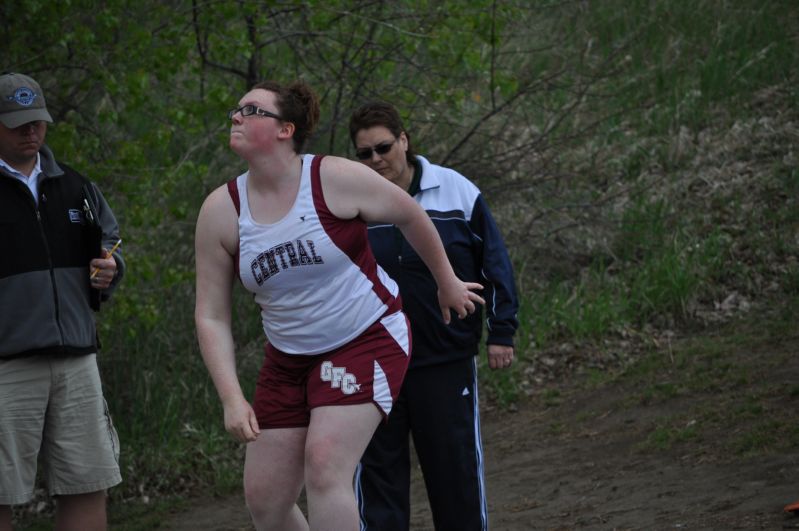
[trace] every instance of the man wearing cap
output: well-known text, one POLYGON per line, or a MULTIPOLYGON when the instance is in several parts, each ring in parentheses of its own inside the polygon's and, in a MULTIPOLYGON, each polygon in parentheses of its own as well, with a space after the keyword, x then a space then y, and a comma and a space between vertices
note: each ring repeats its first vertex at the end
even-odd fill
POLYGON ((55 530, 106 530, 105 489, 122 482, 118 464, 119 444, 103 397, 96 357, 98 343, 93 311, 112 294, 126 267, 119 252, 107 253, 120 236, 117 221, 98 188, 82 175, 57 160, 44 142, 48 123, 53 122, 39 84, 26 75, 11 73, 0 75, 0 295, 0 531, 12 529, 12 505, 26 503, 33 498, 38 461, 50 495, 56 497, 55 530))

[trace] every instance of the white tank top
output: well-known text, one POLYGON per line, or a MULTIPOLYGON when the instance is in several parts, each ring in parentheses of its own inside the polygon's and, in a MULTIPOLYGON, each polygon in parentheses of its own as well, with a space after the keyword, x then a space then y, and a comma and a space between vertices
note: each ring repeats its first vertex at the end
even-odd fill
POLYGON ((326 352, 352 341, 381 316, 401 310, 397 285, 377 264, 368 243, 366 224, 359 218, 348 220, 337 218, 329 211, 323 197, 318 169, 323 156, 303 155, 300 187, 293 206, 282 220, 271 224, 261 224, 254 221, 250 212, 247 197, 247 172, 228 183, 228 189, 239 214, 239 253, 236 264, 243 287, 252 292, 261 309, 262 322, 267 339, 279 350, 289 354, 312 355, 326 352))

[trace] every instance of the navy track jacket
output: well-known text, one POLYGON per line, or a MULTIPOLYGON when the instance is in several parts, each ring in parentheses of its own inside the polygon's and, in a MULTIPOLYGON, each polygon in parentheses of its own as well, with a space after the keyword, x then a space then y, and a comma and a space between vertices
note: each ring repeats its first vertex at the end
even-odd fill
MULTIPOLYGON (((501 235, 484 199, 475 185, 456 171, 430 163, 423 157, 417 155, 417 164, 421 164, 422 174, 419 192, 413 197, 427 212, 437 229, 455 273, 461 280, 480 283, 485 287, 480 294, 486 301, 485 309, 487 336, 486 343, 512 346, 514 333, 518 326, 517 317, 518 301, 511 263, 501 235)), ((478 304, 478 310, 461 321, 454 313, 449 326, 444 325, 437 299, 437 286, 429 270, 394 225, 371 224, 368 231, 370 244, 380 266, 398 283, 404 309, 412 324, 412 351, 411 368, 449 362, 477 355, 483 327, 483 310, 478 304)))

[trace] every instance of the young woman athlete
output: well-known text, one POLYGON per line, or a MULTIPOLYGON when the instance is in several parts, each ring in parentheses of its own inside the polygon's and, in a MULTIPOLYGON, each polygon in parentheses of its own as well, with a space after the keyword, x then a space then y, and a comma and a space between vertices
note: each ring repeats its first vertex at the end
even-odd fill
POLYGON ((230 148, 248 163, 248 171, 212 192, 203 203, 196 225, 196 323, 201 353, 223 404, 225 428, 238 440, 247 443, 244 471, 245 499, 258 530, 357 530, 359 521, 353 489, 353 472, 377 425, 389 413, 402 383, 410 355, 409 325, 401 309, 397 286, 376 263, 367 241, 366 222, 379 221, 396 224, 427 265, 436 279, 442 316, 448 323, 451 309, 463 319, 485 301, 472 290, 482 289, 480 284, 462 282, 454 274, 437 233, 426 214, 409 195, 364 165, 341 158, 300 154, 320 115, 316 96, 306 84, 260 83, 244 95, 231 113, 230 148), (244 398, 237 375, 231 324, 231 287, 236 274, 260 306, 267 345, 252 405, 244 398), (296 502, 304 486, 308 505, 307 521, 296 502))

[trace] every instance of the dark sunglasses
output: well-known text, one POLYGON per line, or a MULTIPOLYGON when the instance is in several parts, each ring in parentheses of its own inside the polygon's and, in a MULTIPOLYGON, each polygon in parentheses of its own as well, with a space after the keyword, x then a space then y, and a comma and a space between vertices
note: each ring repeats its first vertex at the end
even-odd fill
POLYGON ((254 105, 249 104, 236 109, 232 110, 228 112, 228 117, 231 121, 235 114, 240 112, 243 117, 249 116, 254 114, 259 116, 275 118, 275 119, 283 121, 282 117, 276 114, 266 110, 260 108, 254 105))
POLYGON ((384 155, 388 153, 396 142, 396 138, 393 142, 382 143, 377 145, 372 148, 367 148, 357 149, 355 152, 355 156, 360 160, 366 160, 372 158, 373 151, 379 155, 384 155))

